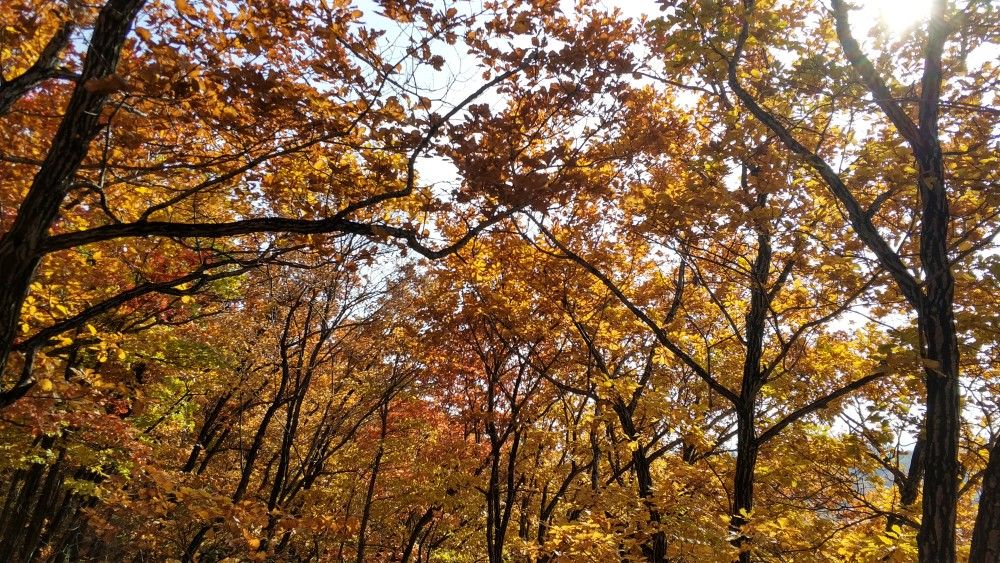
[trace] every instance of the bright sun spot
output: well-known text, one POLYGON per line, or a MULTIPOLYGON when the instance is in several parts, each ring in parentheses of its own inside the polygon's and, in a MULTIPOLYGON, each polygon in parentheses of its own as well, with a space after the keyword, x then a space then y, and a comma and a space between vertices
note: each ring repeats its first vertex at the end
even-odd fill
POLYGON ((927 19, 930 13, 933 0, 869 0, 860 4, 867 8, 874 8, 879 19, 893 35, 898 35, 906 31, 915 25, 927 19))

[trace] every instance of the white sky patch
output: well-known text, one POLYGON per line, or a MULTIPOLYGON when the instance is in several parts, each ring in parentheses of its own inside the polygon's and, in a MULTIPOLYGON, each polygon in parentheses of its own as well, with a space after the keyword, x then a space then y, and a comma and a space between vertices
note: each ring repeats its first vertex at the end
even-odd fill
POLYGON ((431 185, 434 193, 440 197, 444 197, 449 189, 461 180, 461 176, 458 169, 452 161, 443 158, 437 157, 421 157, 417 159, 416 165, 420 178, 421 185, 431 185))
POLYGON ((862 3, 857 14, 859 20, 871 20, 873 15, 883 24, 892 35, 898 36, 908 31, 913 27, 925 21, 930 16, 933 0, 875 0, 862 3))

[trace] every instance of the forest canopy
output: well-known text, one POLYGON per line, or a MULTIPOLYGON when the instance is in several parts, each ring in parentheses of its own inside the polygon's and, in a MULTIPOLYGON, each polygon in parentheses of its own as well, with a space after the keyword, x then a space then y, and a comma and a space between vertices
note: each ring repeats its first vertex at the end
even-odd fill
POLYGON ((991 0, 852 1, 842 0, 248 0, 0 0, 0 561, 193 561, 562 562, 1000 561, 1000 8, 991 0))

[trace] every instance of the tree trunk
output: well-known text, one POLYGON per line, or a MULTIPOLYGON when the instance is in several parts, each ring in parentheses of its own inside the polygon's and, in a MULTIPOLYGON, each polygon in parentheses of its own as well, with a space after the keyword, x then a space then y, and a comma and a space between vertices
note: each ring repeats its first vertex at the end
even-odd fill
MULTIPOLYGON (((749 522, 749 514, 753 507, 755 471, 759 445, 756 433, 756 403, 757 395, 764 382, 761 370, 766 316, 770 306, 771 296, 768 290, 772 259, 772 250, 770 236, 766 228, 760 227, 757 233, 758 247, 752 270, 750 306, 746 315, 745 337, 746 349, 743 368, 739 401, 735 406, 737 413, 737 455, 734 479, 734 492, 730 528, 735 537, 730 543, 739 550, 738 560, 742 563, 750 563, 750 538, 742 533, 741 529, 749 522)), ((766 194, 757 194, 756 208, 764 208, 766 204, 766 194)), ((742 185, 747 189, 747 167, 743 166, 742 185)))
POLYGON ((146 0, 110 0, 102 8, 95 24, 80 80, 73 92, 58 130, 9 231, 0 238, 0 287, 5 288, 0 293, 0 375, 4 370, 18 332, 21 308, 36 269, 44 254, 43 245, 50 227, 55 221, 71 180, 86 156, 92 137, 99 129, 99 121, 109 92, 88 87, 88 81, 112 75, 117 67, 121 50, 133 20, 146 0))
POLYGON ((996 441, 991 450, 989 460, 983 479, 983 483, 980 495, 979 506, 973 534, 969 563, 991 563, 1000 561, 1000 441, 996 441))
POLYGON ((371 467, 371 472, 364 503, 362 516, 359 527, 356 559, 357 563, 363 563, 366 544, 366 533, 371 514, 371 509, 374 499, 375 489, 383 455, 387 429, 388 403, 381 408, 380 417, 380 436, 378 446, 371 467))
POLYGON ((650 461, 647 456, 647 446, 643 445, 633 420, 633 414, 628 405, 621 401, 613 402, 613 408, 618 417, 623 430, 630 441, 637 445, 632 453, 632 467, 636 477, 639 496, 646 506, 650 525, 656 529, 651 536, 648 542, 641 547, 644 556, 652 563, 659 563, 666 561, 667 543, 665 533, 659 529, 662 524, 662 516, 653 498, 654 488, 650 461))
POLYGON ((925 344, 924 359, 926 386, 926 449, 924 463, 923 510, 921 527, 918 537, 919 560, 923 563, 949 563, 955 561, 955 531, 958 494, 958 447, 961 418, 959 380, 959 353, 953 310, 954 280, 950 267, 948 243, 950 215, 940 147, 936 140, 936 126, 925 125, 922 114, 921 129, 932 128, 923 135, 928 146, 917 152, 918 184, 922 206, 920 257, 925 279, 926 297, 918 308, 918 324, 925 344))
POLYGON ((758 445, 754 436, 753 409, 752 405, 748 408, 741 408, 738 413, 738 432, 737 455, 734 480, 734 486, 733 507, 730 522, 730 528, 735 537, 731 542, 733 546, 740 550, 738 560, 742 563, 750 562, 749 538, 741 532, 741 528, 749 522, 748 516, 753 507, 755 472, 758 450, 758 445))
POLYGON ((633 453, 633 466, 636 472, 639 490, 639 495, 647 507, 650 525, 657 529, 653 533, 649 541, 642 549, 650 563, 661 563, 666 561, 667 543, 665 533, 659 529, 662 524, 662 517, 653 498, 653 483, 650 464, 646 454, 645 448, 640 445, 633 453))
POLYGON ((432 504, 416 522, 408 537, 407 541, 402 552, 401 563, 408 563, 414 548, 417 544, 420 535, 425 526, 430 523, 438 507, 432 504))

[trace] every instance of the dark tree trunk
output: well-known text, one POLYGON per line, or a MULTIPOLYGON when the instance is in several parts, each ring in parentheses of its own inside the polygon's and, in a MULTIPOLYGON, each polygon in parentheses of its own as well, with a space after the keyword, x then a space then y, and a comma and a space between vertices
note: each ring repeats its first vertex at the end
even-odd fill
POLYGON ((622 429, 630 441, 637 445, 632 453, 632 468, 635 473, 639 495, 646 507, 650 526, 657 529, 652 533, 648 542, 641 546, 644 557, 652 563, 666 562, 667 542, 665 533, 659 529, 662 524, 662 516, 653 498, 654 492, 654 482, 652 476, 650 460, 647 456, 647 445, 642 444, 638 431, 633 420, 633 414, 629 406, 619 400, 613 403, 613 409, 618 416, 622 429))
MULTIPOLYGON (((759 445, 756 433, 756 409, 757 395, 764 383, 761 369, 766 317, 773 294, 768 288, 772 258, 772 250, 770 236, 765 227, 759 227, 757 235, 758 247, 752 270, 750 306, 746 315, 745 338, 746 351, 744 361, 739 401, 736 405, 737 417, 737 455, 734 478, 733 503, 730 527, 735 536, 731 543, 739 550, 738 560, 742 563, 750 563, 750 539, 740 531, 748 522, 748 516, 753 507, 755 472, 759 445)), ((766 203, 766 194, 758 194, 756 208, 763 208, 766 203)), ((742 181, 744 188, 748 187, 747 170, 744 166, 742 181)))
POLYGON ((1000 441, 997 441, 992 447, 983 480, 977 517, 973 534, 970 558, 970 563, 992 563, 1000 561, 1000 441))
POLYGON ((638 481, 639 495, 647 507, 650 525, 656 529, 647 544, 643 546, 643 551, 650 563, 661 563, 667 560, 666 556, 667 550, 667 542, 665 532, 659 529, 662 525, 662 516, 653 498, 653 483, 650 465, 645 447, 639 446, 633 453, 633 463, 638 481))
MULTIPOLYGON (((924 462, 923 513, 917 543, 920 563, 952 563, 955 559, 955 529, 958 494, 958 442, 961 417, 958 378, 959 357, 953 307, 954 282, 950 267, 949 244, 950 213, 938 125, 943 70, 942 57, 945 41, 954 27, 947 24, 947 1, 936 0, 933 4, 924 45, 924 66, 921 81, 917 124, 900 106, 851 33, 847 5, 843 0, 833 0, 832 5, 838 37, 847 59, 872 94, 884 114, 910 146, 916 161, 918 190, 920 197, 920 264, 924 280, 917 280, 898 252, 889 245, 872 222, 872 218, 834 169, 817 153, 801 143, 783 123, 740 84, 737 70, 742 51, 750 35, 750 21, 745 17, 728 70, 728 82, 733 91, 755 117, 775 133, 790 150, 799 155, 820 175, 847 212, 853 230, 892 278, 917 315, 920 333, 923 338, 926 386, 926 448, 924 462)), ((746 13, 754 11, 754 0, 743 0, 746 13)))
POLYGON ((384 403, 380 411, 380 434, 378 446, 371 467, 371 471, 364 502, 362 516, 359 527, 356 558, 357 563, 363 563, 366 546, 366 534, 371 515, 371 509, 373 504, 377 480, 382 461, 387 430, 388 403, 384 403))
POLYGON ((95 24, 80 80, 73 92, 58 130, 9 231, 0 238, 0 287, 5 288, 0 293, 0 375, 4 370, 17 335, 21 309, 36 269, 44 253, 43 245, 50 227, 55 221, 72 179, 87 154, 92 137, 99 129, 99 121, 109 92, 91 88, 87 81, 111 76, 117 68, 121 50, 133 20, 146 0, 110 0, 102 8, 95 24))
POLYGON ((417 521, 412 529, 402 552, 401 563, 408 563, 414 548, 416 546, 422 530, 429 524, 438 508, 437 506, 431 505, 417 521))
POLYGON ((925 345, 924 356, 926 387, 926 448, 924 466, 923 510, 921 528, 918 535, 919 560, 923 563, 947 563, 955 561, 955 532, 959 477, 958 448, 961 418, 959 380, 959 353, 953 309, 954 281, 950 266, 948 243, 950 215, 941 151, 936 139, 936 122, 926 126, 922 107, 921 128, 927 145, 917 152, 919 176, 918 183, 922 207, 920 258, 925 277, 926 297, 918 308, 918 323, 925 345))
POLYGON ((730 529, 735 535, 732 544, 740 551, 738 560, 742 563, 750 562, 749 539, 739 530, 749 522, 748 516, 753 508, 755 472, 758 448, 754 434, 754 415, 752 406, 748 408, 742 408, 738 413, 738 438, 734 482, 733 507, 730 523, 730 529))
POLYGON ((212 407, 206 414, 197 439, 193 446, 188 458, 181 471, 187 473, 192 472, 195 468, 200 453, 211 440, 219 429, 217 423, 223 409, 231 396, 231 392, 227 392, 220 396, 214 403, 212 407))

